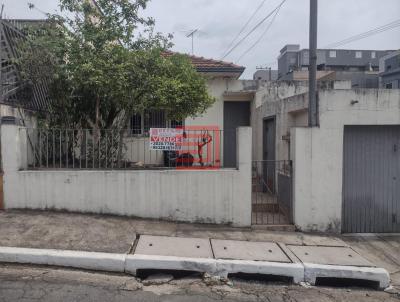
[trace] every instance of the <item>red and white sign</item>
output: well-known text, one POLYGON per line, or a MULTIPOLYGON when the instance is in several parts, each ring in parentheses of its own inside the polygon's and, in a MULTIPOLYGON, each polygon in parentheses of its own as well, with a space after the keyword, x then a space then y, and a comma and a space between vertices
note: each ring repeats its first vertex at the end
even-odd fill
POLYGON ((183 128, 150 128, 150 150, 178 151, 182 150, 183 134, 183 128))

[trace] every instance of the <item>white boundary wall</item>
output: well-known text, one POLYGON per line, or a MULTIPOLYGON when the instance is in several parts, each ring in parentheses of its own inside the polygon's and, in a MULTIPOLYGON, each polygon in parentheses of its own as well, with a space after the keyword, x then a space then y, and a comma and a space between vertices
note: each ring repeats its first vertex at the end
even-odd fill
POLYGON ((33 171, 26 170, 26 161, 23 150, 26 150, 26 142, 19 126, 12 124, 1 124, 1 140, 4 177, 4 201, 6 209, 51 209, 93 213, 102 213, 159 219, 205 223, 232 224, 236 226, 251 226, 251 158, 252 132, 250 127, 242 127, 237 129, 238 169, 202 170, 70 170, 49 170, 33 171))

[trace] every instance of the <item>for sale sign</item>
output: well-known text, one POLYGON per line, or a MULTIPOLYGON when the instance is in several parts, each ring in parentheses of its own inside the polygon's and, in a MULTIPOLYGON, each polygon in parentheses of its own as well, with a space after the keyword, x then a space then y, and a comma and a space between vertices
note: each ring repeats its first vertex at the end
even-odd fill
POLYGON ((150 150, 178 151, 182 150, 183 134, 183 128, 178 129, 174 128, 150 128, 150 150))

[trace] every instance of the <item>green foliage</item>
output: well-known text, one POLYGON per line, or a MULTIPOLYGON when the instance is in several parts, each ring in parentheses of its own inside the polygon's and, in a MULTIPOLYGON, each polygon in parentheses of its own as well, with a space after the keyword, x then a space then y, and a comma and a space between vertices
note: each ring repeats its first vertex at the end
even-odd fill
POLYGON ((69 128, 122 128, 126 126, 128 117, 133 113, 142 111, 147 108, 162 109, 166 110, 170 119, 182 119, 188 116, 194 116, 205 111, 215 101, 208 95, 205 79, 197 73, 186 56, 182 55, 163 56, 163 52, 171 46, 170 38, 154 32, 154 19, 140 17, 141 10, 146 8, 148 0, 98 0, 95 4, 88 0, 60 0, 61 15, 49 15, 48 22, 31 28, 26 31, 28 38, 21 42, 21 55, 16 62, 24 79, 32 83, 45 83, 49 88, 49 96, 51 100, 51 106, 47 121, 48 125, 69 128))

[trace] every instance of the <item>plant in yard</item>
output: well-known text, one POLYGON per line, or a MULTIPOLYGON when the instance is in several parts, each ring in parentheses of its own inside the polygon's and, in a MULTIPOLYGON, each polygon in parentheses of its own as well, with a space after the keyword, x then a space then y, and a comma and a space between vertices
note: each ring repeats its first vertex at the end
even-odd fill
MULTIPOLYGON (((60 14, 48 15, 48 20, 34 27, 26 29, 26 38, 20 41, 20 54, 15 62, 19 69, 23 81, 33 84, 40 82, 46 84, 50 107, 43 121, 45 126, 75 129, 92 128, 96 142, 99 129, 123 129, 127 127, 129 119, 133 114, 142 112, 146 109, 161 109, 166 111, 168 118, 177 120, 203 113, 215 100, 208 94, 205 79, 195 70, 187 56, 177 54, 170 56, 162 56, 163 52, 171 46, 170 37, 154 32, 154 19, 139 16, 146 7, 148 0, 119 0, 115 1, 103 0, 60 0, 60 14)), ((118 153, 122 152, 122 135, 118 135, 118 153)))

